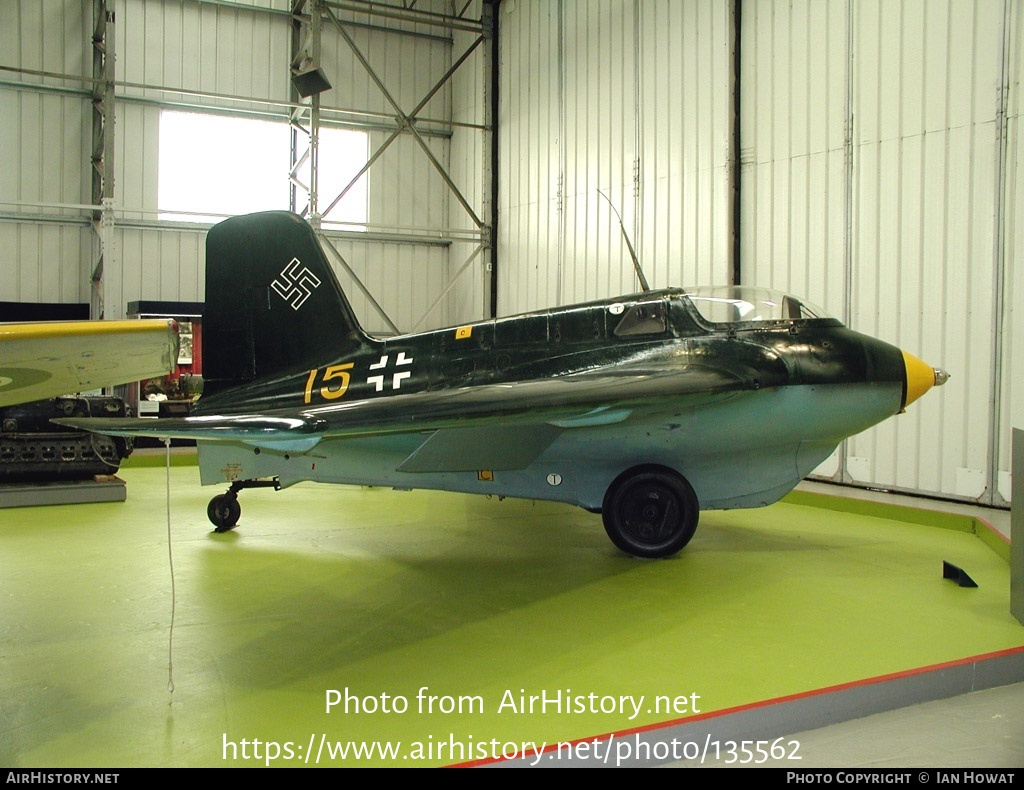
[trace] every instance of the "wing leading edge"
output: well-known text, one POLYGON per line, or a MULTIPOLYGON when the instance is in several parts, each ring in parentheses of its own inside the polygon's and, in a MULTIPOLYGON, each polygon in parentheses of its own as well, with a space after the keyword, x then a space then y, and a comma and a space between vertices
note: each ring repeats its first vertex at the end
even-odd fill
POLYGON ((0 407, 163 375, 172 370, 177 361, 178 337, 175 321, 167 319, 64 322, 29 324, 0 324, 0 407))
POLYGON ((227 414, 156 420, 138 419, 68 418, 55 422, 105 434, 128 436, 154 436, 220 442, 240 442, 280 452, 305 452, 326 438, 348 438, 405 433, 426 433, 423 445, 399 467, 404 471, 457 471, 482 468, 509 469, 525 468, 564 430, 613 424, 629 419, 635 413, 672 412, 728 397, 743 387, 734 375, 708 367, 684 366, 672 371, 640 372, 622 366, 558 378, 475 386, 359 400, 312 409, 276 410, 262 414, 227 414), (466 456, 465 447, 480 447, 472 458, 466 456), (464 441, 471 434, 474 442, 464 441))

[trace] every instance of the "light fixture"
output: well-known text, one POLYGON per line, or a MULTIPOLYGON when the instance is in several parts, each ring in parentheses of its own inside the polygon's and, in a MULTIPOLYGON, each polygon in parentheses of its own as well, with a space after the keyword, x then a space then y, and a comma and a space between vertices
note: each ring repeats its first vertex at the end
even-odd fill
POLYGON ((294 73, 291 78, 293 86, 302 98, 307 98, 331 89, 332 87, 322 68, 317 67, 305 71, 294 73))

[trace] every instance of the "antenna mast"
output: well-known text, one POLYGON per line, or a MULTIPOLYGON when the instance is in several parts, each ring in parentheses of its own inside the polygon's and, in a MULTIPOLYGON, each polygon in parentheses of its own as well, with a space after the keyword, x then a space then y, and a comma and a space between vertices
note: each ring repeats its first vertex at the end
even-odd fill
POLYGON ((620 215, 612 202, 602 190, 598 189, 598 193, 606 200, 617 219, 631 257, 634 268, 643 292, 647 292, 651 290, 642 269, 635 251, 620 215))

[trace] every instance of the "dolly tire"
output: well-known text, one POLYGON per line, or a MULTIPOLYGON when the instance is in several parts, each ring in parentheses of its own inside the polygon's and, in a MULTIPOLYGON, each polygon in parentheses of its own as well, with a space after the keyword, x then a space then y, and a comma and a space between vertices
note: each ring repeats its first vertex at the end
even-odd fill
POLYGON ((684 477, 667 468, 658 466, 642 466, 628 470, 619 476, 609 487, 604 498, 602 516, 605 529, 612 542, 625 553, 644 558, 661 558, 671 556, 686 546, 695 533, 699 517, 699 504, 693 489, 684 477))

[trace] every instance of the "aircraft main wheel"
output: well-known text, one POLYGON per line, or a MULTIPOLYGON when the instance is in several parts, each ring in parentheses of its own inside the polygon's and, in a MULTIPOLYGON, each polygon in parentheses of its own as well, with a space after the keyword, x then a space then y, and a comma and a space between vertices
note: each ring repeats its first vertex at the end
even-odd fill
POLYGON ((626 553, 645 558, 658 558, 670 556, 683 548, 695 534, 699 516, 699 507, 696 495, 686 479, 667 468, 651 466, 631 469, 619 476, 612 484, 606 493, 602 510, 602 517, 607 534, 615 545, 626 553))
POLYGON ((240 517, 241 509, 237 497, 227 494, 222 494, 213 497, 209 503, 207 511, 209 520, 215 527, 217 533, 229 531, 237 524, 240 517))

